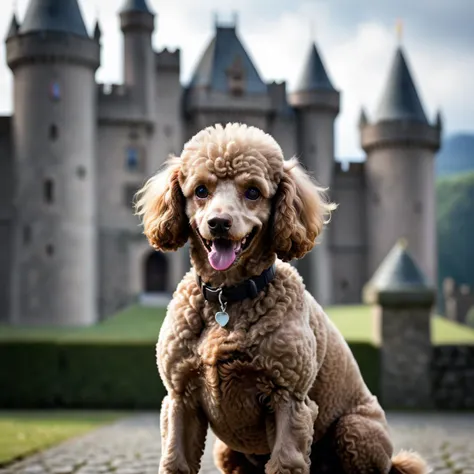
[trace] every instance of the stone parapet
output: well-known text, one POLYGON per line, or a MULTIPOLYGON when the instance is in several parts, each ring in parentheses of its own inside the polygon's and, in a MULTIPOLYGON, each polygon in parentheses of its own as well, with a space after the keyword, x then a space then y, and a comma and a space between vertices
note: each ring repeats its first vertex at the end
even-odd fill
POLYGON ((53 63, 57 62, 83 64, 94 69, 98 68, 100 64, 100 46, 98 42, 92 39, 65 33, 57 32, 42 32, 14 36, 8 39, 6 43, 7 51, 7 62, 12 71, 18 66, 25 63, 53 63))

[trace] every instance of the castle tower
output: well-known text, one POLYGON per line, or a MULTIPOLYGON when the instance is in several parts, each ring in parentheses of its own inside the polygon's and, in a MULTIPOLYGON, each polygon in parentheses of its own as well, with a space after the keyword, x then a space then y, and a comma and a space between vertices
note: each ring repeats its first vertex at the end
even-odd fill
POLYGON ((154 30, 154 15, 147 6, 146 0, 126 0, 120 13, 121 27, 124 38, 124 84, 130 88, 133 99, 134 109, 130 112, 137 118, 146 118, 154 121, 155 87, 155 57, 152 45, 152 34, 154 30))
POLYGON ((85 325, 96 321, 96 225, 95 169, 96 127, 96 87, 94 77, 100 62, 100 48, 98 42, 89 37, 76 0, 31 0, 23 23, 9 34, 6 43, 8 65, 14 74, 14 91, 13 138, 15 177, 15 228, 12 285, 12 323, 85 325))
POLYGON ((363 111, 361 115, 360 126, 362 147, 367 154, 367 160, 365 168, 367 189, 368 255, 368 272, 373 273, 400 236, 407 240, 414 258, 418 261, 423 273, 432 281, 436 281, 435 183, 434 162, 434 154, 439 149, 441 126, 439 121, 432 126, 427 119, 407 64, 403 50, 400 46, 396 52, 386 86, 376 113, 374 122, 371 124, 363 111))
POLYGON ((265 130, 268 129, 268 116, 272 107, 267 85, 260 76, 255 64, 240 37, 236 25, 219 25, 216 21, 215 28, 215 34, 201 57, 193 74, 184 98, 187 126, 187 137, 191 137, 201 129, 219 122, 224 123, 232 121, 240 121, 265 130))
MULTIPOLYGON (((299 148, 298 153, 300 158, 320 185, 331 188, 333 183, 334 163, 334 122, 339 112, 340 94, 333 86, 329 78, 316 45, 312 43, 302 74, 295 91, 290 96, 290 102, 297 111, 297 122, 299 148)), ((320 244, 297 265, 306 282, 308 289, 317 299, 320 304, 326 305, 332 302, 332 268, 328 235, 319 236, 320 244)))

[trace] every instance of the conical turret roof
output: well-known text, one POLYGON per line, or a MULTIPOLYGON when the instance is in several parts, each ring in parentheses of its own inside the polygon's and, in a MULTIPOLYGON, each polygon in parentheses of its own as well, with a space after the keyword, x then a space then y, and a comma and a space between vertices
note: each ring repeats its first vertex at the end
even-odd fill
POLYGON ((88 35, 77 0, 31 0, 28 7, 24 20, 19 30, 20 34, 49 31, 69 33, 81 36, 88 37, 88 35))
POLYGON ((17 35, 19 29, 19 25, 15 14, 13 14, 9 27, 6 38, 7 39, 17 35))
POLYGON ((402 49, 398 47, 389 75, 388 80, 375 116, 377 121, 406 120, 411 120, 424 123, 428 123, 419 97, 402 49))
POLYGON ((126 0, 120 12, 137 11, 151 13, 151 11, 148 6, 146 0, 126 0))
POLYGON ((335 90, 329 78, 315 42, 311 46, 304 68, 296 87, 295 92, 302 92, 318 90, 335 90))
POLYGON ((221 92, 227 92, 228 88, 228 77, 229 71, 236 69, 242 75, 245 93, 267 93, 267 86, 263 81, 248 54, 237 35, 235 27, 227 27, 216 26, 216 32, 214 37, 205 51, 192 77, 190 84, 190 88, 198 87, 196 88, 204 87, 221 92))
POLYGON ((364 288, 364 299, 366 303, 372 303, 378 300, 383 300, 401 304, 408 302, 415 303, 430 302, 434 300, 435 293, 434 289, 429 283, 419 267, 407 250, 406 242, 401 238, 387 255, 378 268, 371 279, 364 288))

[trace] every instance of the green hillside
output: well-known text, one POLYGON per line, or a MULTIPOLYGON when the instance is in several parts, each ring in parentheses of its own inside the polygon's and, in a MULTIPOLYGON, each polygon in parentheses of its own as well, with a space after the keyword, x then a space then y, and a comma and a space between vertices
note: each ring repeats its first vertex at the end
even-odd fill
POLYGON ((463 174, 440 178, 436 184, 437 203, 438 264, 439 268, 439 285, 447 277, 453 277, 458 284, 464 283, 474 285, 474 172, 463 173, 463 174))

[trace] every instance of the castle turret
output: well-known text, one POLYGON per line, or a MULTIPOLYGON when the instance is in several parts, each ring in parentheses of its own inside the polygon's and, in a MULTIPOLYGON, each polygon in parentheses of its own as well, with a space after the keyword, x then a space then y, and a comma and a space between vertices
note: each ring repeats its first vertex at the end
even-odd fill
MULTIPOLYGON (((333 86, 329 78, 316 45, 312 44, 300 79, 295 90, 290 96, 290 101, 297 112, 297 122, 299 147, 298 152, 301 159, 319 184, 330 189, 333 183, 334 161, 334 122, 339 112, 340 94, 333 86)), ((329 240, 326 232, 319 238, 320 243, 298 266, 306 281, 308 288, 321 304, 328 304, 332 302, 332 276, 329 240)))
POLYGON ((76 0, 31 0, 24 21, 6 41, 7 61, 14 77, 13 141, 15 166, 15 228, 12 285, 12 322, 27 324, 68 324, 81 325, 93 323, 96 319, 96 199, 95 195, 96 99, 95 72, 99 65, 100 51, 98 43, 89 37, 76 0))
POLYGON ((19 25, 15 14, 13 14, 9 27, 6 38, 7 39, 16 35, 17 35, 19 27, 19 25))
POLYGON ((407 239, 414 257, 419 263, 423 271, 431 281, 436 281, 435 181, 434 164, 434 155, 440 145, 441 121, 431 125, 428 121, 419 97, 402 49, 398 47, 373 124, 367 118, 360 123, 362 149, 368 154, 365 168, 367 187, 368 255, 368 273, 373 273, 400 236, 407 239))
POLYGON ((154 30, 154 15, 150 10, 145 0, 126 0, 120 13, 121 27, 124 38, 124 84, 130 88, 134 106, 131 112, 136 118, 154 119, 155 89, 155 57, 152 45, 152 34, 154 30))
POLYGON ((216 20, 215 29, 215 34, 201 57, 193 74, 185 95, 184 103, 188 125, 187 136, 190 137, 200 130, 217 122, 225 123, 230 120, 240 120, 244 117, 247 124, 264 129, 268 129, 268 115, 271 110, 271 101, 266 84, 261 77, 255 64, 240 38, 235 24, 219 25, 216 20))

